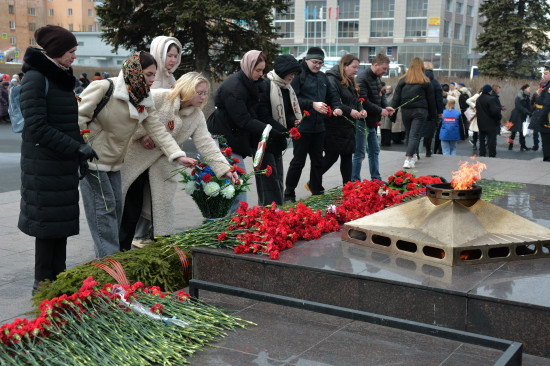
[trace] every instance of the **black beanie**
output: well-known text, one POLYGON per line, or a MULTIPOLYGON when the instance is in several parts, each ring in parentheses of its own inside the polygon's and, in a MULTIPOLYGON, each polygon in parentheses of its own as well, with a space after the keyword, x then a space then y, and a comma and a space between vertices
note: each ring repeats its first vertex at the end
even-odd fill
POLYGON ((521 88, 522 92, 523 91, 529 87, 531 85, 527 84, 524 84, 521 88))
POLYGON ((40 28, 35 31, 34 36, 37 43, 45 50, 47 55, 52 58, 56 58, 61 56, 71 49, 77 46, 77 40, 73 33, 61 27, 53 25, 47 25, 40 28))
POLYGON ((309 48, 305 57, 306 60, 313 59, 324 61, 324 57, 325 57, 324 53, 322 49, 318 47, 312 47, 310 48, 309 48))
POLYGON ((274 70, 277 75, 281 78, 283 78, 288 75, 295 72, 300 72, 301 68, 299 63, 292 55, 288 54, 280 55, 275 59, 274 66, 274 70))

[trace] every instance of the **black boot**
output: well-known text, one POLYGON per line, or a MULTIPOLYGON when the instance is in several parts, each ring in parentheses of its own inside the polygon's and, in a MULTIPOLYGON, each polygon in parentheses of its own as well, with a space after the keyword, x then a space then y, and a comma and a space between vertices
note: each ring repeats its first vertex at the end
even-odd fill
POLYGON ((508 150, 513 150, 513 143, 509 143, 508 150))
POLYGON ((520 147, 520 151, 528 151, 531 149, 529 148, 524 145, 525 146, 522 146, 520 147))
POLYGON ((431 147, 432 138, 425 138, 424 140, 424 144, 426 153, 426 157, 430 157, 432 156, 432 152, 431 147))

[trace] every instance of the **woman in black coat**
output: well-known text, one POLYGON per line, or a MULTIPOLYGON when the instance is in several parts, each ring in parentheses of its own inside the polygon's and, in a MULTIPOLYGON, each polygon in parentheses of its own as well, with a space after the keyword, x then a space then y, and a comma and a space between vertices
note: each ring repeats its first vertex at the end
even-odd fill
MULTIPOLYGON (((297 97, 290 83, 301 70, 300 63, 291 55, 285 54, 277 57, 274 63, 274 69, 267 74, 267 78, 260 85, 260 101, 256 106, 256 112, 259 119, 264 122, 271 125, 273 129, 285 134, 293 127, 297 126, 301 119, 301 112, 297 97)), ((287 142, 284 138, 278 140, 272 139, 268 142, 260 169, 266 169, 268 165, 272 168, 272 174, 268 177, 262 174, 255 175, 258 198, 258 203, 262 206, 270 205, 274 202, 279 205, 283 205, 284 191, 284 175, 282 154, 287 147, 287 142)))
POLYGON ((22 135, 21 162, 22 182, 20 212, 18 228, 26 234, 35 237, 35 280, 33 291, 37 289, 39 282, 46 280, 55 280, 57 275, 65 270, 67 237, 79 234, 79 164, 81 167, 81 176, 87 172, 87 165, 82 163, 95 155, 91 147, 85 144, 79 130, 77 100, 73 91, 75 80, 70 67, 76 57, 77 41, 72 33, 60 27, 49 25, 38 29, 35 33, 35 39, 42 49, 29 47, 25 53, 23 69, 25 76, 22 82, 20 100, 24 124, 22 135))
POLYGON ((526 118, 531 115, 530 101, 530 97, 531 89, 528 83, 521 87, 521 89, 515 99, 515 107, 511 114, 510 120, 513 124, 510 130, 512 132, 509 141, 509 145, 508 150, 513 150, 513 146, 515 137, 517 132, 519 132, 520 151, 526 151, 530 150, 525 143, 525 137, 523 133, 523 122, 525 122, 526 118))
MULTIPOLYGON (((223 136, 233 151, 233 156, 240 160, 239 167, 245 171, 244 158, 253 155, 253 150, 257 145, 258 141, 255 137, 260 136, 267 125, 257 118, 254 107, 259 101, 259 86, 265 67, 266 56, 260 51, 254 50, 247 52, 240 61, 241 70, 227 78, 217 90, 214 98, 216 110, 207 120, 207 126, 210 133, 223 136)), ((240 201, 246 201, 246 192, 238 196, 232 210, 237 209, 240 201)), ((270 137, 284 138, 283 134, 274 129, 270 132, 270 137)))
POLYGON ((340 97, 341 103, 340 109, 343 111, 343 115, 338 117, 325 117, 325 124, 326 134, 324 147, 323 170, 323 174, 340 158, 340 169, 344 185, 351 180, 352 168, 352 157, 355 150, 355 138, 356 134, 355 120, 366 117, 367 113, 363 109, 358 96, 359 88, 355 80, 359 65, 359 59, 355 56, 351 54, 346 54, 341 58, 339 63, 326 73, 328 82, 340 97))
POLYGON ((406 160, 404 161, 403 168, 408 169, 415 167, 415 161, 413 157, 417 149, 422 128, 426 120, 436 120, 437 113, 434 90, 429 78, 425 74, 424 64, 422 58, 416 57, 411 61, 407 73, 401 77, 395 89, 394 96, 392 100, 392 107, 396 110, 401 107, 403 122, 406 130, 407 142, 406 160))

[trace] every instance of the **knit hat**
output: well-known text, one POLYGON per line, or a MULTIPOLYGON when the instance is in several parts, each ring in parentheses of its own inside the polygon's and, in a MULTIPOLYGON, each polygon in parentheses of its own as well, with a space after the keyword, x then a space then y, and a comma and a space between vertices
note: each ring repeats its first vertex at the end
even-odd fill
POLYGON ((324 61, 324 57, 325 57, 324 53, 322 49, 318 47, 312 47, 310 48, 309 48, 305 57, 306 60, 314 59, 324 61))
POLYGON ((283 78, 288 75, 295 72, 300 72, 301 70, 299 62, 290 54, 284 54, 279 56, 275 59, 274 66, 274 70, 277 75, 281 78, 283 78))
POLYGON ((482 89, 482 92, 487 94, 491 92, 492 90, 492 89, 491 85, 487 84, 485 84, 482 89))
POLYGON ((522 92, 523 91, 531 85, 527 84, 524 84, 521 88, 522 92))
POLYGON ((78 46, 76 38, 73 33, 61 27, 53 25, 47 25, 36 30, 34 34, 34 37, 37 43, 45 50, 47 55, 52 58, 56 58, 61 56, 74 47, 78 46))

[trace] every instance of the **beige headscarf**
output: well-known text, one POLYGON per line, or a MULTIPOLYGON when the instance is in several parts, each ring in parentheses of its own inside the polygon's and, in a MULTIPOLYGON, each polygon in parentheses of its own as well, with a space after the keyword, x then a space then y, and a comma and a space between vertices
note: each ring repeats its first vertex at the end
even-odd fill
POLYGON ((242 58, 240 62, 240 65, 241 69, 249 79, 252 79, 252 76, 253 70, 258 58, 262 52, 263 51, 255 50, 251 50, 246 53, 242 58))
POLYGON ((173 74, 179 66, 181 62, 182 46, 178 39, 173 37, 161 36, 153 38, 151 45, 150 52, 157 62, 157 71, 154 82, 151 87, 151 89, 162 88, 168 89, 174 85, 176 81, 173 74), (166 61, 166 55, 169 48, 174 43, 179 49, 179 51, 176 63, 173 68, 167 69, 165 65, 166 61))
MULTIPOLYGON (((270 87, 270 98, 272 110, 272 117, 283 126, 288 127, 287 124, 285 113, 284 103, 281 89, 288 89, 289 91, 291 104, 292 104, 296 120, 300 120, 302 117, 300 108, 297 97, 291 85, 277 75, 273 69, 267 74, 267 78, 271 80, 270 87)), ((290 127, 295 127, 292 123, 290 127)))

